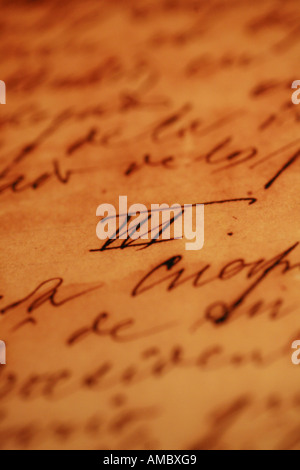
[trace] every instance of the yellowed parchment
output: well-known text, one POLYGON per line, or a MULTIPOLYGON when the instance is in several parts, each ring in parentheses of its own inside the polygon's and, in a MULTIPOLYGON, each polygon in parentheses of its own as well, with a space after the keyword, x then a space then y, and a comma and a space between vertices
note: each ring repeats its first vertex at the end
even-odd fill
POLYGON ((291 83, 299 77, 300 10, 298 1, 255 0, 67 1, 18 1, 1 1, 0 46, 1 58, 0 79, 6 82, 7 103, 0 106, 0 265, 0 339, 6 342, 8 364, 0 366, 0 448, 11 449, 299 449, 300 396, 299 367, 291 363, 292 342, 300 338, 299 312, 300 254, 299 194, 300 108, 291 102, 291 83), (121 245, 119 240, 108 246, 96 238, 96 208, 103 203, 118 205, 119 195, 127 195, 129 203, 205 204, 205 245, 201 251, 186 251, 184 239, 142 246, 121 245))

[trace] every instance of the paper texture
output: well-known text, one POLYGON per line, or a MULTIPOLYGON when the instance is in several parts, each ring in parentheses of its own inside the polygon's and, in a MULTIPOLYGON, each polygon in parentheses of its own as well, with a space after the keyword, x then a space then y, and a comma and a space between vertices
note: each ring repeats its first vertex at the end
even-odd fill
POLYGON ((300 338, 299 314, 300 256, 299 190, 300 108, 291 102, 291 83, 299 77, 300 10, 298 1, 123 1, 1 1, 1 79, 6 83, 6 104, 0 106, 0 240, 1 244, 0 339, 6 343, 6 365, 0 365, 0 448, 9 449, 299 449, 299 366, 293 365, 291 344, 300 338), (116 240, 106 247, 96 236, 96 208, 105 202, 118 208, 119 196, 128 196, 128 204, 205 204, 205 244, 201 251, 186 251, 185 240, 172 240, 139 247, 116 240))

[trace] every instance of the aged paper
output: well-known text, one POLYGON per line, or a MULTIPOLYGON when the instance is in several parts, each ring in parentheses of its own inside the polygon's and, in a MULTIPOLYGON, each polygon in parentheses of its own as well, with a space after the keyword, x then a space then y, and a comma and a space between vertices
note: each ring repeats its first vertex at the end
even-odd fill
POLYGON ((0 448, 7 449, 300 449, 300 397, 299 366, 292 364, 292 342, 299 340, 300 230, 299 213, 300 107, 291 102, 291 83, 299 78, 300 7, 298 1, 255 0, 67 1, 1 1, 1 79, 6 83, 6 104, 0 106, 0 239, 1 243, 0 338, 6 345, 6 365, 0 365, 0 448), (151 243, 101 242, 96 235, 96 208, 104 202, 118 207, 119 196, 127 196, 129 204, 205 204, 205 243, 202 250, 186 251, 185 239, 151 243))

